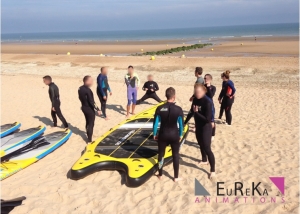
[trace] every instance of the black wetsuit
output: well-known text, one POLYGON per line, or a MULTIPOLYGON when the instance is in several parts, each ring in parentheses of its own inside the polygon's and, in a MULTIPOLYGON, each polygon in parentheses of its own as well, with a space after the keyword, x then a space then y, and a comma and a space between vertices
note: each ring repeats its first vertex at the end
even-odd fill
POLYGON ((221 91, 218 99, 223 101, 221 103, 219 119, 223 118, 222 117, 223 112, 225 109, 226 123, 230 126, 232 122, 232 118, 231 109, 234 102, 234 97, 236 90, 234 86, 234 83, 230 80, 226 81, 223 81, 222 85, 222 89, 221 91), (229 93, 229 96, 227 96, 227 93, 229 93))
POLYGON ((63 115, 62 114, 60 107, 61 103, 60 104, 59 94, 59 90, 57 86, 57 85, 52 82, 52 83, 49 84, 49 95, 52 105, 51 111, 51 115, 53 120, 54 126, 57 126, 57 119, 56 115, 60 119, 63 124, 65 128, 68 128, 68 125, 63 115), (53 106, 55 110, 54 112, 53 110, 53 106))
POLYGON ((153 133, 154 136, 158 136, 158 149, 159 175, 162 176, 162 169, 164 160, 163 158, 165 154, 165 150, 168 145, 171 145, 173 162, 174 174, 174 178, 178 178, 179 170, 179 157, 180 139, 183 134, 183 112, 181 107, 177 106, 173 103, 167 102, 167 103, 157 108, 154 116, 153 133), (160 122, 159 134, 158 132, 158 128, 160 122), (179 124, 179 130, 177 125, 177 124, 179 124))
POLYGON ((196 128, 196 137, 198 144, 199 144, 203 162, 207 162, 207 156, 211 167, 211 172, 215 172, 215 160, 214 155, 211 149, 211 139, 212 127, 211 123, 212 115, 212 104, 208 97, 202 97, 204 98, 198 99, 194 98, 192 103, 190 112, 193 112, 194 116, 196 128), (193 107, 194 105, 198 107, 198 112, 193 111, 193 107))
POLYGON ((157 101, 158 102, 162 102, 162 100, 157 96, 156 91, 160 90, 159 89, 158 84, 154 81, 146 81, 142 89, 145 91, 146 91, 146 93, 141 99, 137 101, 137 104, 139 104, 144 101, 150 98, 151 98, 157 101), (146 90, 147 89, 149 90, 146 90))
POLYGON ((204 87, 205 86, 207 90, 206 96, 210 97, 213 105, 213 121, 211 122, 214 122, 214 127, 212 129, 212 136, 215 136, 216 128, 216 124, 214 120, 215 116, 215 109, 213 101, 213 97, 214 97, 216 91, 216 87, 212 85, 208 86, 205 83, 204 87))
POLYGON ((84 114, 86 122, 86 129, 88 140, 90 143, 92 140, 93 130, 94 126, 95 116, 95 110, 98 111, 99 111, 99 109, 94 100, 93 93, 89 87, 84 85, 78 88, 80 89, 78 91, 79 99, 81 102, 82 108, 81 106, 82 111, 84 114))

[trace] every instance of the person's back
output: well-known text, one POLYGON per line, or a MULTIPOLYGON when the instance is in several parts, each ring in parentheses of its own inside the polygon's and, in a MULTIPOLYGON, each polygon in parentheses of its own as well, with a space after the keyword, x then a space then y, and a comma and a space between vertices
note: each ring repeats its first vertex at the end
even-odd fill
POLYGON ((49 85, 49 92, 48 90, 49 94, 50 100, 53 101, 52 99, 54 98, 55 100, 59 100, 59 89, 57 85, 53 82, 52 81, 49 85))
POLYGON ((179 176, 179 158, 180 140, 183 135, 183 112, 181 108, 175 105, 175 89, 171 87, 166 90, 167 103, 157 108, 154 116, 153 133, 154 139, 158 141, 158 155, 159 179, 162 175, 162 169, 164 164, 164 160, 165 150, 168 145, 170 145, 172 150, 173 163, 174 173, 174 182, 181 180, 178 176, 179 176), (157 134, 159 122, 160 124, 159 134, 157 134), (179 130, 177 125, 177 124, 179 124, 179 130))
POLYGON ((177 122, 178 123, 180 124, 179 128, 182 127, 183 116, 183 112, 181 107, 177 106, 173 103, 167 102, 167 103, 157 108, 156 113, 157 124, 160 122, 159 137, 160 139, 174 141, 179 141, 180 136, 180 132, 182 132, 182 130, 178 130, 177 122))
POLYGON ((80 86, 82 87, 79 87, 78 93, 79 97, 80 102, 81 100, 82 107, 91 107, 89 108, 94 109, 94 106, 91 104, 95 102, 93 100, 89 100, 91 95, 92 95, 92 90, 91 92, 90 88, 84 85, 80 86))

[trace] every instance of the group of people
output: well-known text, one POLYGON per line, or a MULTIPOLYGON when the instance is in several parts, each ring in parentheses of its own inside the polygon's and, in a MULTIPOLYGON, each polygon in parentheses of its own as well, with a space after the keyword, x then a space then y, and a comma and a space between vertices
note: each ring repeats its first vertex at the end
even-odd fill
MULTIPOLYGON (((100 73, 97 78, 97 85, 96 92, 101 104, 100 109, 96 104, 93 93, 91 89, 93 85, 93 78, 90 76, 85 76, 83 79, 83 85, 78 89, 78 93, 79 99, 81 103, 81 109, 84 115, 86 122, 85 126, 88 140, 88 142, 92 142, 92 138, 95 120, 95 111, 106 120, 108 119, 106 112, 106 105, 108 97, 108 94, 112 95, 112 91, 109 85, 107 76, 108 70, 105 66, 100 69, 100 73)), ((124 78, 125 83, 127 87, 127 98, 128 102, 127 105, 126 117, 128 118, 130 114, 134 115, 135 110, 135 106, 150 98, 155 99, 158 103, 163 101, 158 97, 156 93, 159 89, 158 85, 153 79, 153 75, 148 75, 148 80, 141 89, 145 91, 145 95, 141 99, 137 100, 137 93, 139 88, 140 80, 138 76, 134 71, 133 66, 129 66, 128 71, 124 78), (129 111, 131 106, 131 112, 129 111)), ((51 76, 48 75, 43 77, 44 83, 49 86, 49 95, 52 106, 51 107, 51 114, 53 121, 53 126, 56 127, 57 125, 57 116, 62 122, 64 127, 68 129, 68 124, 61 111, 60 106, 59 88, 52 80, 51 76)))
MULTIPOLYGON (((180 143, 183 136, 183 131, 184 127, 193 116, 195 121, 195 132, 197 141, 199 145, 202 158, 199 165, 210 165, 210 178, 215 177, 215 158, 211 148, 211 143, 214 139, 216 127, 215 118, 215 109, 213 99, 216 92, 216 87, 212 85, 212 75, 207 74, 202 78, 203 69, 200 67, 196 67, 195 72, 196 81, 193 94, 189 100, 192 104, 189 112, 184 121, 184 115, 181 107, 175 105, 176 93, 174 87, 169 87, 165 93, 167 100, 164 104, 159 106, 156 110, 154 117, 153 130, 153 136, 158 142, 158 164, 159 172, 158 177, 161 178, 163 170, 165 149, 169 144, 172 150, 174 173, 174 182, 180 181, 179 174, 179 155, 180 143)), ((101 105, 101 109, 96 105, 91 87, 93 86, 93 79, 90 75, 83 78, 83 84, 78 90, 78 94, 81 105, 81 109, 84 115, 86 122, 86 130, 88 142, 92 142, 92 138, 95 119, 95 111, 99 116, 102 115, 107 121, 106 105, 108 94, 112 95, 112 91, 109 85, 107 75, 107 67, 102 67, 97 78, 97 92, 101 105)), ((148 75, 147 80, 141 89, 146 93, 141 99, 137 100, 137 96, 140 83, 139 77, 134 71, 133 66, 129 66, 128 71, 124 78, 125 83, 127 87, 127 101, 126 117, 135 114, 135 106, 150 98, 155 99, 158 103, 163 101, 155 94, 159 89, 158 84, 154 81, 152 75, 148 75)), ((232 120, 231 109, 234 101, 235 91, 234 83, 230 79, 230 71, 228 70, 220 74, 223 81, 222 85, 222 89, 217 100, 221 103, 219 117, 221 121, 224 110, 226 118, 225 124, 231 126, 232 120)), ((68 124, 61 112, 60 107, 59 89, 52 80, 51 76, 44 76, 43 79, 45 84, 49 86, 49 96, 52 104, 51 109, 51 115, 53 119, 54 126, 57 126, 57 117, 61 120, 65 128, 68 128, 68 124)))
MULTIPOLYGON (((213 75, 207 74, 202 78, 203 69, 200 67, 196 67, 195 71, 195 75, 197 79, 194 88, 194 92, 189 101, 192 102, 190 110, 185 120, 184 121, 183 111, 181 107, 175 105, 175 101, 176 95, 175 90, 172 86, 166 90, 166 94, 167 102, 156 109, 154 118, 153 133, 154 137, 158 142, 158 168, 159 170, 158 177, 161 178, 163 171, 165 149, 169 145, 171 146, 174 172, 174 181, 176 182, 182 180, 179 176, 179 153, 180 143, 183 136, 183 128, 193 116, 195 121, 195 135, 200 148, 201 158, 199 165, 210 165, 210 178, 215 177, 215 159, 214 154, 211 149, 212 140, 214 139, 216 127, 215 118, 215 109, 213 101, 213 98, 216 92, 216 87, 211 84, 213 75), (158 132, 158 125, 160 122, 160 127, 158 132)), ((233 83, 230 79, 230 71, 228 70, 221 74, 222 81, 223 79, 222 88, 218 100, 221 105, 220 110, 219 119, 221 119, 224 111, 226 117, 225 124, 230 126, 232 121, 231 108, 234 101, 235 91, 236 91, 233 83)))

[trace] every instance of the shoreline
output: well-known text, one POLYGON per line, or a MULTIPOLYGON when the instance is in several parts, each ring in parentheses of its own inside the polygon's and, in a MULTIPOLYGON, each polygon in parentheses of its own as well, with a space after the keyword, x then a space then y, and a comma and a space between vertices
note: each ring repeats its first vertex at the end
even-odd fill
POLYGON ((299 55, 299 45, 298 36, 287 36, 282 37, 257 37, 256 41, 252 37, 235 38, 212 39, 205 41, 185 40, 170 40, 136 41, 114 41, 88 42, 42 43, 38 44, 26 43, 2 43, 2 54, 45 54, 66 55, 69 51, 71 55, 94 55, 96 56, 101 54, 109 56, 126 56, 137 53, 139 54, 147 52, 157 51, 203 43, 211 43, 214 45, 189 51, 185 51, 164 55, 168 57, 177 57, 183 54, 188 57, 207 56, 211 57, 216 56, 225 56, 229 57, 236 56, 241 56, 245 57, 254 56, 282 56, 295 57, 299 55))

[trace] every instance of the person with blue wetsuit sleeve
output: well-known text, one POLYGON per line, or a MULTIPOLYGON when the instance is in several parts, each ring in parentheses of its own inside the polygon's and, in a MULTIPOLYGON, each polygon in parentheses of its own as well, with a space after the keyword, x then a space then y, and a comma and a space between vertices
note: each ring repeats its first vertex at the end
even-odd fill
POLYGON ((212 127, 211 122, 213 113, 212 112, 212 103, 210 99, 206 94, 206 87, 202 84, 196 83, 194 87, 194 94, 195 96, 192 103, 190 112, 192 112, 195 121, 196 131, 195 133, 198 144, 199 145, 202 158, 199 164, 202 165, 206 165, 210 164, 210 178, 213 178, 215 175, 215 158, 213 153, 211 149, 211 143, 212 137, 211 139, 212 127))
POLYGON ((171 87, 166 90, 166 94, 167 102, 161 106, 157 107, 154 118, 153 133, 154 139, 158 141, 158 163, 159 173, 158 177, 161 178, 164 161, 165 150, 168 145, 170 145, 172 150, 173 165, 174 171, 174 182, 180 181, 179 174, 179 156, 180 142, 183 136, 183 131, 184 127, 183 125, 184 121, 183 120, 184 115, 181 107, 175 105, 175 89, 171 87), (160 123, 160 129, 158 127, 160 123))
POLYGON ((224 109, 225 111, 226 121, 226 125, 231 125, 232 121, 232 118, 231 109, 234 102, 234 99, 236 90, 234 86, 234 84, 230 79, 230 71, 228 70, 223 73, 222 72, 221 78, 223 79, 222 88, 218 99, 220 104, 221 104, 221 108, 219 118, 220 120, 222 116, 222 114, 221 110, 224 109))
POLYGON ((102 114, 106 121, 108 118, 106 114, 106 106, 108 94, 108 91, 112 96, 112 92, 108 83, 107 72, 108 72, 106 67, 102 67, 101 69, 101 73, 98 75, 97 80, 97 94, 101 104, 101 108, 102 114))

